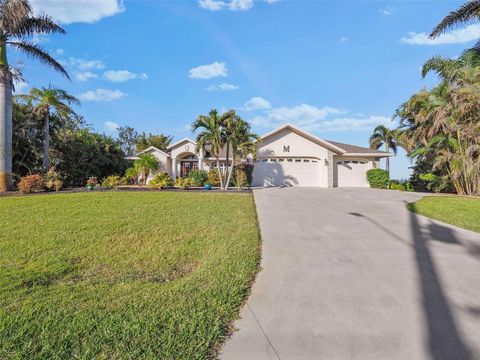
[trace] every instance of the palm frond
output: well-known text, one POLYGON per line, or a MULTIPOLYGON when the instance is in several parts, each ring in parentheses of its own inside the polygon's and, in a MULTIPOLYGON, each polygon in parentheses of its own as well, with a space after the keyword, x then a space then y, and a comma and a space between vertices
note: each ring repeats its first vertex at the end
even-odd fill
POLYGON ((459 7, 458 9, 451 12, 434 28, 430 35, 430 38, 435 38, 437 37, 446 31, 459 24, 469 22, 480 18, 480 0, 472 0, 459 7))
POLYGON ((15 28, 11 30, 11 35, 20 37, 23 36, 30 36, 34 34, 47 34, 56 33, 65 34, 65 30, 54 22, 50 16, 41 14, 35 17, 31 17, 27 18, 24 22, 20 24, 15 28))
POLYGON ((60 63, 59 63, 53 58, 43 49, 31 42, 27 41, 23 41, 19 40, 20 41, 8 41, 7 43, 15 48, 24 52, 29 56, 40 61, 56 70, 69 79, 70 79, 69 75, 60 63))
POLYGON ((0 2, 0 28, 5 35, 12 34, 13 31, 24 23, 26 19, 30 17, 32 10, 28 0, 4 0, 0 2))

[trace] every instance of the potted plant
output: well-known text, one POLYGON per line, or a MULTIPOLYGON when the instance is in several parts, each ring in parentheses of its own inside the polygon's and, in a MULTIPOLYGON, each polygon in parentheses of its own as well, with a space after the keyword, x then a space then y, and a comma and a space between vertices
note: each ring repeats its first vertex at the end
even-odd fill
POLYGON ((206 190, 210 190, 212 189, 212 185, 209 183, 205 183, 204 185, 204 189, 206 190))
POLYGON ((98 181, 96 177, 89 177, 89 178, 86 182, 86 188, 89 190, 93 190, 95 186, 99 185, 98 184, 98 181))

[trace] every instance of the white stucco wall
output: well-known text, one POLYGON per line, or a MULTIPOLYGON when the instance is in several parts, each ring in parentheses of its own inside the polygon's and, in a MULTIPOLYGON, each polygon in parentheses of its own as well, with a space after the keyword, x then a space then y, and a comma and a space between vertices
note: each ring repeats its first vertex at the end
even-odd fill
MULTIPOLYGON (((254 166, 259 168, 254 171, 254 186, 260 186, 265 185, 263 179, 268 176, 274 180, 285 172, 287 176, 291 171, 295 172, 295 176, 307 186, 315 186, 328 187, 328 149, 306 138, 287 128, 276 133, 263 140, 257 152, 257 161, 254 166), (291 159, 299 158, 304 159, 317 160, 317 163, 304 164, 283 162, 284 163, 262 163, 261 160, 266 158, 293 158, 291 159), (308 177, 312 177, 312 181, 302 181, 308 177), (270 172, 270 174, 265 173, 270 172)), ((295 183, 292 178, 293 186, 295 183)))

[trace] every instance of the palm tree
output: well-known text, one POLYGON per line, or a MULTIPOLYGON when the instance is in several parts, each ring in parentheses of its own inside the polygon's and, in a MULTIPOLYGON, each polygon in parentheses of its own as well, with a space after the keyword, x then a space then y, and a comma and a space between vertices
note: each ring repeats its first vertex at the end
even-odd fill
POLYGON ((31 89, 28 95, 19 95, 16 97, 35 103, 33 109, 34 113, 43 119, 43 129, 44 133, 43 142, 43 163, 42 167, 45 172, 49 170, 49 151, 50 129, 50 115, 55 114, 60 119, 66 119, 73 115, 73 116, 77 116, 76 114, 69 105, 74 104, 79 105, 78 99, 68 93, 64 90, 49 86, 48 88, 43 88, 39 89, 35 88, 31 89))
MULTIPOLYGON (((378 149, 384 145, 386 153, 390 153, 390 148, 393 152, 395 156, 397 154, 398 142, 397 143, 398 133, 396 129, 392 130, 382 125, 380 125, 375 128, 373 133, 370 139, 370 147, 373 149, 378 149)), ((386 157, 386 170, 389 174, 390 170, 389 157, 386 157)))
POLYGON ((257 145, 260 138, 259 136, 251 131, 250 124, 237 115, 233 115, 227 122, 228 132, 228 141, 232 150, 232 164, 230 172, 229 172, 226 184, 227 190, 236 162, 236 157, 238 154, 240 158, 249 154, 255 154, 257 145))
MULTIPOLYGON (((208 115, 200 115, 193 123, 191 128, 194 132, 201 129, 201 131, 196 138, 198 150, 202 150, 211 154, 216 157, 216 163, 219 176, 221 189, 225 190, 226 180, 220 169, 220 154, 221 150, 226 148, 228 153, 230 147, 228 143, 225 128, 227 120, 232 117, 232 111, 220 115, 216 109, 212 109, 208 115)), ((228 154, 227 156, 227 167, 228 165, 228 154)))
POLYGON ((451 12, 435 27, 430 35, 431 39, 437 37, 449 29, 462 23, 465 23, 477 20, 480 20, 480 0, 473 0, 466 3, 461 6, 456 10, 451 12))
POLYGON ((136 160, 134 164, 134 168, 138 170, 138 172, 142 173, 144 178, 144 185, 146 185, 149 173, 156 171, 159 167, 159 161, 153 155, 149 154, 141 154, 138 160, 136 160))
POLYGON ((11 188, 12 157, 12 68, 9 66, 7 58, 7 45, 23 52, 27 55, 49 66, 64 75, 68 78, 68 74, 63 67, 44 50, 33 42, 27 39, 33 35, 38 34, 65 33, 65 31, 59 26, 47 15, 34 15, 28 0, 2 0, 0 3, 0 192, 5 192, 11 188))

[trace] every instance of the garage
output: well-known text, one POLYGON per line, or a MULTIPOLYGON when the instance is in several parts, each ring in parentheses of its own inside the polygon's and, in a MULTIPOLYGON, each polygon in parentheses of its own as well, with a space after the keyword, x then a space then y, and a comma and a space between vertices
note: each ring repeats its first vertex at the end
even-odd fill
POLYGON ((371 162, 364 160, 341 160, 336 162, 337 174, 337 187, 370 187, 366 178, 366 172, 372 168, 371 162))
POLYGON ((320 159, 308 158, 264 158, 255 162, 253 177, 253 186, 322 186, 322 169, 320 159))

